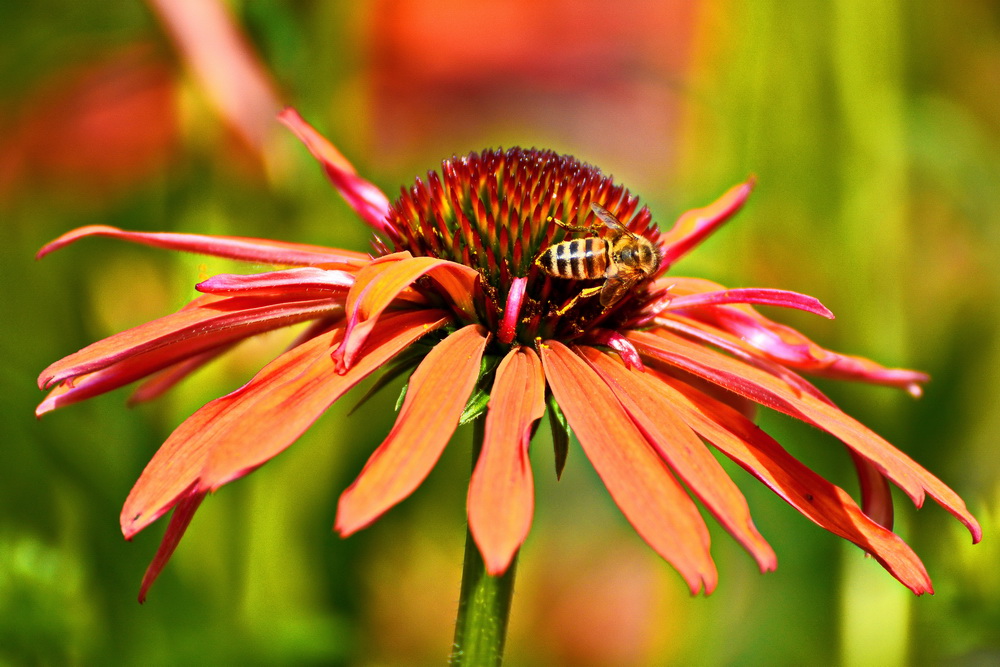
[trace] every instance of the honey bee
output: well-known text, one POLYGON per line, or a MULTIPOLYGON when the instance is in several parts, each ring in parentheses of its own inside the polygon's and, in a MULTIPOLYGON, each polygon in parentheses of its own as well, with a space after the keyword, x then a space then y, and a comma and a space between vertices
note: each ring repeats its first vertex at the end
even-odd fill
MULTIPOLYGON (((592 211, 610 231, 607 237, 592 236, 584 238, 563 241, 550 246, 534 261, 544 273, 557 278, 582 280, 604 278, 603 285, 585 289, 561 310, 566 311, 581 298, 586 298, 600 292, 600 303, 605 308, 612 306, 637 284, 654 273, 659 267, 661 259, 659 251, 651 241, 630 231, 610 212, 596 203, 590 203, 592 211)), ((569 231, 589 231, 593 227, 576 227, 550 217, 550 219, 569 231)))

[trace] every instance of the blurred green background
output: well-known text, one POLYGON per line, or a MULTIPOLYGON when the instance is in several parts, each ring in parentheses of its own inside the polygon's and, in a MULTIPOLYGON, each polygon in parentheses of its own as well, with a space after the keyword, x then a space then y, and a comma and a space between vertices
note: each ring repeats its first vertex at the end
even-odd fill
MULTIPOLYGON (((122 391, 34 420, 35 377, 47 364, 91 342, 180 307, 206 275, 235 269, 227 262, 90 239, 37 263, 32 256, 47 241, 81 224, 110 224, 130 229, 247 235, 365 249, 368 236, 302 148, 269 121, 274 99, 294 105, 389 195, 448 156, 499 145, 547 146, 601 166, 644 198, 662 227, 754 172, 759 185, 745 211, 675 270, 736 286, 781 287, 817 296, 838 315, 833 323, 794 313, 773 313, 828 347, 930 372, 934 379, 919 402, 891 390, 820 382, 833 399, 956 488, 982 522, 987 538, 975 548, 956 522, 934 505, 918 513, 900 496, 897 529, 924 559, 938 593, 916 599, 860 551, 813 526, 739 470, 732 471, 779 558, 778 571, 761 577, 749 557, 713 525, 721 585, 709 599, 690 599, 679 577, 633 534, 577 448, 557 485, 546 439, 533 447, 538 498, 534 527, 521 556, 508 649, 509 664, 928 664, 976 665, 1000 663, 999 456, 1000 338, 1000 5, 989 0, 789 2, 607 2, 559 0, 550 3, 389 0, 349 3, 264 0, 226 3, 238 46, 203 16, 179 31, 173 21, 214 3, 86 2, 0 3, 0 220, 4 302, 0 495, 0 662, 8 664, 441 664, 449 651, 461 566, 470 434, 460 432, 425 485, 376 524, 346 541, 331 533, 337 498, 390 428, 394 395, 391 390, 347 418, 350 396, 280 458, 207 500, 145 606, 135 603, 140 579, 163 531, 162 521, 126 544, 116 523, 122 502, 145 463, 174 427, 205 402, 240 385, 290 339, 288 332, 250 341, 155 403, 127 409, 122 391), (236 53, 260 57, 264 97, 249 97, 253 82, 206 77, 198 65, 236 72, 236 53)), ((855 493, 850 460, 834 440, 771 414, 760 422, 801 459, 855 493)))

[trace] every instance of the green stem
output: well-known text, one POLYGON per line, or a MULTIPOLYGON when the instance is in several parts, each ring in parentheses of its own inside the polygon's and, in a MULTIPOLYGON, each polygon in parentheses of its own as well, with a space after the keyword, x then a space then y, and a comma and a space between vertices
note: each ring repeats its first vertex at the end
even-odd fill
MULTIPOLYGON (((454 640, 450 661, 451 665, 462 665, 467 667, 496 666, 501 665, 512 598, 517 556, 503 575, 495 577, 487 574, 483 560, 471 534, 467 529, 462 584, 454 640)), ((482 447, 485 417, 480 417, 474 421, 473 448, 473 467, 482 447)))

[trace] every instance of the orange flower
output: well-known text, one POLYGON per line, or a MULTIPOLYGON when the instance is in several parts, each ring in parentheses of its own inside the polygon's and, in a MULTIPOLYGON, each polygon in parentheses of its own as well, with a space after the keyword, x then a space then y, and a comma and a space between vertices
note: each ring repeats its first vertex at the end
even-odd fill
POLYGON ((346 250, 248 238, 129 232, 102 226, 78 228, 41 249, 40 256, 86 236, 108 236, 159 247, 293 267, 261 274, 216 276, 196 286, 203 294, 178 312, 96 343, 46 368, 39 385, 53 390, 37 409, 40 414, 147 377, 135 396, 139 401, 157 396, 195 369, 250 335, 312 320, 295 345, 268 364, 245 386, 204 406, 178 427, 149 463, 125 503, 120 522, 128 539, 173 508, 165 537, 143 581, 140 600, 168 560, 205 495, 261 466, 296 440, 334 401, 375 371, 412 372, 395 425, 339 502, 336 527, 344 537, 370 524, 422 483, 460 422, 484 418, 483 444, 467 493, 470 529, 490 574, 505 572, 531 527, 534 485, 527 452, 536 423, 548 409, 561 469, 570 428, 621 510, 646 542, 677 569, 693 593, 712 591, 718 582, 706 525, 691 496, 696 496, 766 572, 776 566, 775 554, 754 526, 744 497, 710 452, 706 442, 739 464, 812 521, 860 546, 916 594, 933 590, 922 563, 892 530, 888 478, 920 506, 927 493, 981 538, 981 529, 955 493, 918 464, 843 412, 797 372, 901 387, 916 395, 927 376, 824 350, 801 334, 759 315, 752 304, 792 307, 831 317, 815 298, 772 289, 727 289, 707 281, 664 275, 672 265, 741 207, 753 183, 737 185, 707 208, 690 211, 662 235, 634 196, 589 165, 548 151, 512 149, 449 159, 392 203, 292 109, 279 116, 309 148, 345 199, 375 231, 375 258, 346 250), (864 511, 843 491, 798 462, 744 414, 749 400, 825 429, 848 446, 862 479, 864 511), (646 238, 660 253, 659 267, 629 285, 626 250, 601 240, 591 204, 598 204, 623 223, 604 233, 604 240, 646 238), (629 288, 620 299, 595 298, 608 280, 624 281, 629 288), (548 247, 561 258, 559 268, 543 272, 539 259, 548 247), (578 249, 596 251, 588 273, 578 249))

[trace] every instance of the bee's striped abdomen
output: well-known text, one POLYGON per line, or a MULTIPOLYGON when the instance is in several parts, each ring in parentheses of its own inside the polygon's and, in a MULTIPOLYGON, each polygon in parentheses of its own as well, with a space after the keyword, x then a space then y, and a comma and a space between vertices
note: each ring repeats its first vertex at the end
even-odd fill
POLYGON ((549 247, 538 259, 537 264, 548 274, 559 278, 588 279, 594 279, 603 277, 608 265, 608 248, 605 240, 597 236, 561 242, 549 247))
POLYGON ((593 237, 571 241, 570 263, 573 277, 577 279, 598 278, 603 277, 608 264, 608 248, 604 239, 593 237))

